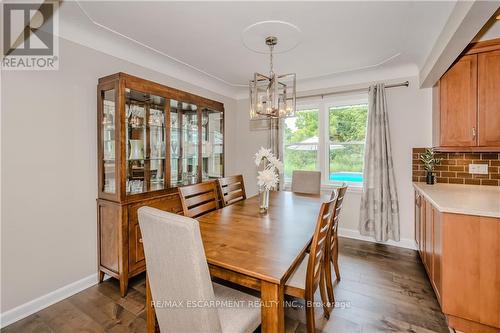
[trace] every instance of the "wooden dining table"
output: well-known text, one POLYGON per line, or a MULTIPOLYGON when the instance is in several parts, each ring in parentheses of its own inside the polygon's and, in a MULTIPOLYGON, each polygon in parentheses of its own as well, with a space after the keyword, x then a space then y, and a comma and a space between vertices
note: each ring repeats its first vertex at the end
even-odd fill
MULTIPOLYGON (((323 195, 306 195, 283 191, 270 192, 270 203, 267 213, 259 214, 259 197, 255 196, 209 213, 198 218, 204 248, 211 276, 260 291, 261 305, 261 332, 284 332, 284 285, 304 256, 312 238, 321 203, 330 197, 323 195)), ((155 331, 155 318, 149 286, 147 286, 147 314, 148 332, 155 331)))

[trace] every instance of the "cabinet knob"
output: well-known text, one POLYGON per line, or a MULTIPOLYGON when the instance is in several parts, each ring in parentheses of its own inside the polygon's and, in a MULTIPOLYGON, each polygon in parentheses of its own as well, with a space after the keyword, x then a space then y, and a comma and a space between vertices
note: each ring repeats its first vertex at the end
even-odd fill
POLYGON ((141 237, 139 240, 139 243, 143 243, 143 239, 141 237))

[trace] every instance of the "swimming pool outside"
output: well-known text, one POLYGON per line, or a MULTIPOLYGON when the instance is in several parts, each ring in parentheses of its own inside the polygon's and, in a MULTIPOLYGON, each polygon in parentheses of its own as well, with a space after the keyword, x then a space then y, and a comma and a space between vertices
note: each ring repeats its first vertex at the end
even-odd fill
POLYGON ((331 172, 329 177, 330 181, 336 181, 362 183, 363 181, 363 174, 360 172, 333 172, 332 174, 331 172))

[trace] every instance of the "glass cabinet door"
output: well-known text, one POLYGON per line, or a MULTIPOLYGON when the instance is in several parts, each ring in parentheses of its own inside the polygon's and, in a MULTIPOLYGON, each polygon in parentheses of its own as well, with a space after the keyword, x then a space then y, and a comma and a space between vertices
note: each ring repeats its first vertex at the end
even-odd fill
POLYGON ((106 193, 116 193, 115 154, 115 121, 116 117, 115 108, 115 89, 110 89, 101 93, 102 99, 102 136, 103 166, 102 171, 103 187, 102 191, 106 193))
POLYGON ((202 180, 207 180, 213 178, 223 177, 223 167, 224 163, 223 158, 223 149, 224 145, 223 136, 223 112, 212 110, 206 108, 202 110, 201 117, 201 132, 202 138, 201 142, 202 146, 202 180))
POLYGON ((166 98, 136 91, 127 88, 125 92, 126 100, 125 106, 126 118, 125 124, 126 132, 126 191, 128 195, 164 189, 165 187, 165 154, 166 150, 165 143, 166 136, 165 117, 166 98))
POLYGON ((198 182, 199 148, 198 123, 198 107, 193 104, 172 100, 170 105, 171 147, 171 186, 194 184, 198 182))

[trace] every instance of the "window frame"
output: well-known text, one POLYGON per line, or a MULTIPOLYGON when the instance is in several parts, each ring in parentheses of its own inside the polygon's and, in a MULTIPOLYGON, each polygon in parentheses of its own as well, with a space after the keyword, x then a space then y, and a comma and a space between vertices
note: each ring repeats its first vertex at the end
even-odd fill
MULTIPOLYGON (((358 93, 354 94, 350 94, 337 95, 332 97, 315 100, 311 100, 297 103, 297 113, 301 110, 315 109, 319 109, 318 120, 318 135, 319 139, 316 165, 316 170, 321 172, 322 175, 321 184, 322 189, 331 189, 341 182, 330 181, 329 176, 330 172, 329 149, 329 116, 330 108, 335 107, 342 107, 351 105, 368 104, 368 93, 358 93)), ((356 182, 347 182, 351 190, 357 191, 361 191, 363 186, 364 181, 360 183, 356 182)), ((285 179, 285 188, 289 188, 291 184, 291 179, 285 179)), ((281 131, 284 131, 285 126, 283 126, 281 131)))

